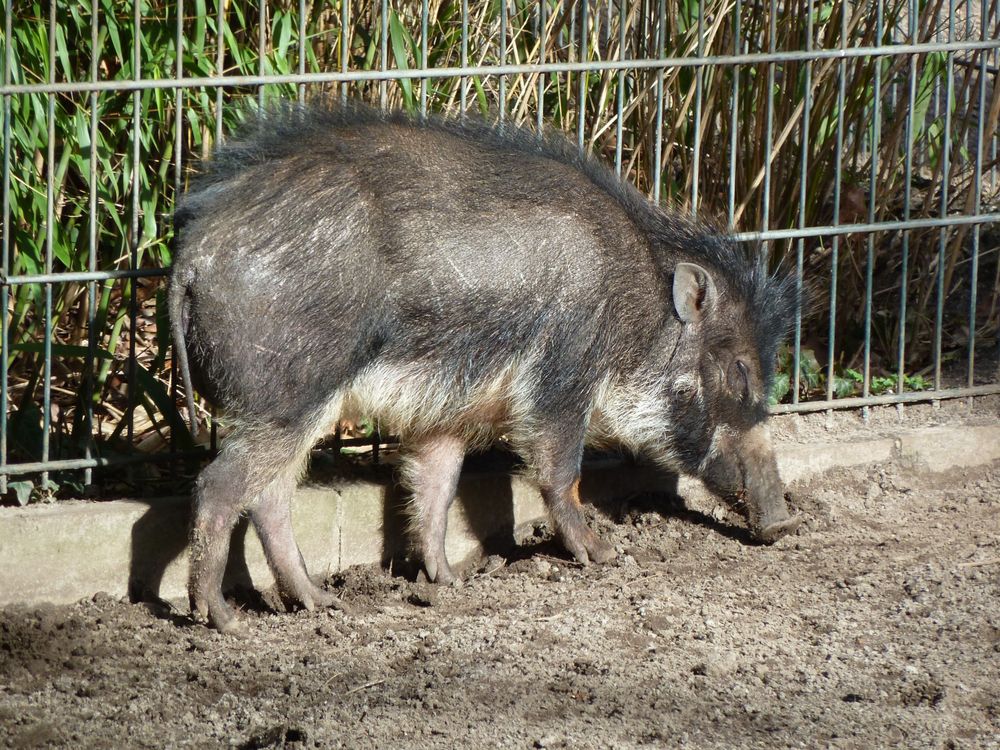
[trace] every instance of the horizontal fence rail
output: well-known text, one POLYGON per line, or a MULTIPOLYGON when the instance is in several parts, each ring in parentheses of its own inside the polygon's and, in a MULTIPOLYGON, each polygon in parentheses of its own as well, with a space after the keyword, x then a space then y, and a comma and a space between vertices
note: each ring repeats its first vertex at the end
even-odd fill
POLYGON ((754 53, 697 57, 664 57, 572 63, 539 63, 430 68, 410 70, 383 70, 204 77, 189 77, 182 79, 114 80, 24 84, 6 84, 0 87, 0 95, 15 94, 85 93, 107 91, 123 92, 127 91, 188 88, 218 88, 283 84, 310 84, 352 82, 419 80, 433 78, 484 77, 529 74, 652 70, 674 68, 848 59, 923 54, 934 52, 988 51, 1000 48, 1000 40, 964 42, 948 42, 794 52, 754 53))
MULTIPOLYGON (((173 206, 203 157, 252 109, 283 99, 332 101, 353 98, 415 114, 479 112, 489 118, 559 129, 656 201, 727 226, 730 233, 795 273, 801 298, 778 369, 771 411, 778 414, 981 397, 1000 393, 1000 86, 1000 0, 791 0, 619 0, 381 1, 228 0, 202 4, 184 0, 55 0, 33 4, 3 0, 2 99, 3 169, 0 364, 0 490, 9 502, 66 488, 68 495, 96 484, 166 485, 216 448, 215 420, 207 444, 191 441, 187 415, 168 336, 163 283, 170 269, 173 206)), ((383 438, 347 424, 334 447, 378 446, 383 438)))

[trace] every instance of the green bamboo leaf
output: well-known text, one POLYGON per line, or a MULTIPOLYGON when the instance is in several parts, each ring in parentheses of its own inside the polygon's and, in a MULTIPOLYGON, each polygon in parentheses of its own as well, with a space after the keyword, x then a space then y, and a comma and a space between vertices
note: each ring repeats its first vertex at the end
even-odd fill
POLYGON ((117 22, 115 16, 113 2, 106 2, 104 17, 108 36, 110 39, 115 59, 125 66, 127 59, 124 55, 122 44, 117 22))
POLYGON ((288 66, 288 50, 290 46, 292 37, 292 23, 293 19, 291 15, 287 13, 276 12, 274 21, 278 31, 278 44, 274 51, 273 55, 275 62, 283 61, 286 70, 288 66))
POLYGON ((229 25, 227 23, 223 28, 223 34, 227 52, 233 59, 237 71, 244 75, 253 73, 247 63, 247 61, 243 54, 243 46, 239 44, 229 25))
POLYGON ((156 215, 155 211, 156 201, 156 197, 154 196, 142 202, 142 213, 143 221, 142 242, 148 242, 153 240, 156 236, 157 232, 156 215))
POLYGON ((78 110, 74 113, 73 120, 76 140, 80 147, 85 152, 89 152, 91 144, 90 142, 89 119, 86 115, 83 110, 78 110))
POLYGON ((189 53, 198 59, 206 54, 205 46, 208 14, 205 0, 195 0, 194 16, 195 22, 193 35, 189 42, 189 53))
POLYGON ((473 76, 471 80, 474 86, 478 104, 480 111, 483 115, 488 115, 489 111, 489 107, 485 89, 479 76, 473 76))
MULTIPOLYGON (((393 57, 398 69, 403 70, 409 70, 407 54, 407 39, 409 35, 401 23, 396 12, 392 10, 389 17, 389 33, 393 57)), ((415 103, 413 93, 412 81, 404 78, 399 80, 399 84, 403 92, 404 100, 404 106, 411 111, 415 108, 415 103)))
MULTIPOLYGON (((191 107, 186 113, 189 125, 188 131, 190 135, 192 146, 197 149, 202 143, 202 133, 201 120, 197 108, 191 107)), ((203 103, 200 104, 203 108, 207 106, 203 103)))
POLYGON ((911 130, 908 147, 912 150, 915 142, 924 131, 927 126, 926 119, 927 112, 933 98, 933 93, 938 81, 946 71, 946 52, 928 53, 917 87, 912 114, 914 126, 911 130))
POLYGON ((68 51, 68 46, 63 25, 56 25, 55 31, 56 53, 62 66, 64 77, 66 81, 73 81, 73 69, 70 63, 68 51))

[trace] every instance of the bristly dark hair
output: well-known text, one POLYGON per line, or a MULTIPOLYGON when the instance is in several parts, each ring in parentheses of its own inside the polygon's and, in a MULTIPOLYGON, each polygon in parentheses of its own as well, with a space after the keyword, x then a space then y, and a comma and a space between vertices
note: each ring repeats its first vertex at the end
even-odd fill
POLYGON ((175 226, 180 227, 206 203, 211 201, 217 187, 256 165, 300 154, 312 144, 331 147, 330 130, 380 124, 392 124, 440 131, 485 147, 550 159, 581 171, 596 186, 617 200, 638 229, 651 239, 654 258, 664 274, 672 274, 678 256, 707 265, 732 292, 744 300, 755 331, 755 338, 764 369, 769 372, 780 344, 791 332, 797 300, 795 276, 779 268, 771 270, 767 255, 758 247, 747 248, 709 224, 696 222, 656 205, 629 183, 621 179, 601 160, 583 152, 561 132, 549 129, 539 132, 504 121, 489 121, 473 114, 457 117, 432 114, 420 119, 400 110, 386 111, 375 109, 357 101, 316 106, 282 103, 260 112, 251 112, 230 140, 215 150, 175 210, 175 226))

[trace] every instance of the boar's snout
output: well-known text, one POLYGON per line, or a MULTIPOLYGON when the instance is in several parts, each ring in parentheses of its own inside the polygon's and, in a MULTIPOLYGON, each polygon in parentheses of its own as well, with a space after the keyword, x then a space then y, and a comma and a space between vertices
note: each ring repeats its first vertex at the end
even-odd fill
POLYGON ((783 491, 780 484, 763 492, 755 491, 751 480, 746 491, 746 510, 751 533, 756 541, 766 544, 771 544, 786 535, 796 530, 801 521, 801 516, 792 516, 789 512, 783 491))
POLYGON ((735 501, 746 515, 753 540, 769 545, 795 530, 801 522, 801 516, 792 516, 789 512, 768 431, 762 424, 741 435, 733 434, 730 440, 719 446, 718 452, 709 461, 703 476, 710 489, 731 501, 735 501))

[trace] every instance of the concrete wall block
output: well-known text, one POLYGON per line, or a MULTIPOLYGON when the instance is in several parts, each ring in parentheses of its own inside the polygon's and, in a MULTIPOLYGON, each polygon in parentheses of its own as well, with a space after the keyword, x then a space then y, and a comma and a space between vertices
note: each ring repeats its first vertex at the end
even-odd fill
MULTIPOLYGON (((186 598, 187 551, 190 505, 189 498, 163 498, 152 501, 68 502, 22 508, 0 508, 0 604, 67 603, 104 591, 113 596, 156 596, 170 600, 186 598)), ((405 494, 392 483, 389 470, 362 477, 300 487, 291 505, 294 530, 311 575, 323 577, 354 564, 388 563, 405 555, 409 541, 405 494)), ((832 468, 879 463, 899 459, 937 471, 1000 460, 1000 426, 925 428, 852 443, 781 444, 777 448, 779 468, 786 483, 808 478, 832 468)), ((466 472, 448 518, 447 555, 457 569, 483 551, 508 549, 519 529, 548 516, 536 485, 526 477, 495 471, 466 472)), ((671 477, 648 467, 609 459, 586 469, 580 487, 583 500, 601 505, 638 493, 680 494, 691 506, 715 502, 697 479, 671 477)), ((245 518, 233 534, 227 584, 266 588, 274 583, 256 535, 245 518)))
POLYGON ((941 427, 928 428, 899 436, 898 441, 901 458, 936 472, 957 468, 979 465, 1000 459, 1000 428, 989 426, 941 427))

